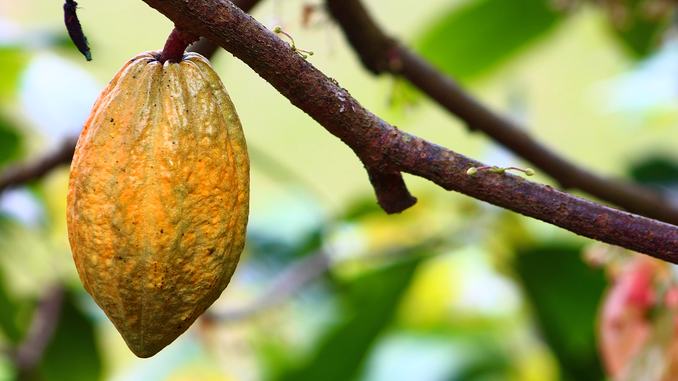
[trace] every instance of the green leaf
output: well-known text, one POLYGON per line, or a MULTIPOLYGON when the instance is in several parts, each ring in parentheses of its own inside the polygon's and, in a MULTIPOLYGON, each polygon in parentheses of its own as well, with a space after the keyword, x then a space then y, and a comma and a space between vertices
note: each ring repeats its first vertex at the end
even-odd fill
POLYGON ((1 100, 10 96, 14 93, 18 85, 19 74, 20 75, 28 61, 28 55, 22 48, 10 46, 0 46, 0 79, 0 100, 1 100))
POLYGON ((7 291, 3 272, 0 268, 0 331, 11 343, 16 344, 23 338, 28 327, 27 324, 28 303, 21 303, 15 300, 7 291))
POLYGON ((8 120, 0 114, 0 167, 9 162, 18 158, 21 153, 21 136, 8 120))
POLYGON ((271 264, 273 268, 278 269, 280 265, 311 254, 317 251, 320 247, 322 243, 322 225, 310 231, 298 241, 290 242, 282 240, 280 238, 254 231, 248 232, 248 250, 251 259, 264 263, 271 264))
POLYGON ((505 379, 511 370, 512 363, 511 362, 510 353, 506 353, 505 349, 501 347, 499 343, 482 341, 478 338, 472 350, 471 348, 472 356, 466 360, 459 370, 455 370, 453 374, 446 378, 446 381, 465 381, 498 380, 505 379))
POLYGON ((667 186, 674 185, 678 185, 678 161, 667 156, 651 156, 633 165, 629 171, 632 178, 636 181, 644 184, 657 185, 663 185, 667 186))
POLYGON ((579 381, 604 379, 596 344, 595 327, 600 301, 606 284, 606 280, 602 271, 593 269, 585 264, 580 257, 582 247, 568 244, 553 243, 521 250, 515 258, 515 270, 524 287, 524 292, 533 309, 539 327, 544 338, 560 363, 562 379, 579 381))
POLYGON ((615 34, 619 41, 626 49, 630 53, 637 58, 641 58, 646 56, 654 50, 660 41, 661 34, 666 30, 669 12, 663 16, 657 16, 653 17, 648 14, 648 5, 646 1, 640 0, 626 0, 624 6, 625 11, 623 19, 618 22, 614 29, 615 34))
POLYGON ((95 328, 92 320, 85 315, 75 303, 75 296, 70 294, 65 295, 57 328, 44 354, 38 370, 41 381, 59 381, 63 380, 76 381, 95 381, 102 378, 102 360, 97 347, 95 336, 95 328))
POLYGON ((367 216, 375 214, 379 214, 383 215, 383 211, 378 204, 374 196, 370 195, 370 196, 357 199, 350 202, 349 203, 342 214, 338 216, 338 220, 344 222, 356 222, 367 216))
POLYGON ((417 258, 394 264, 360 277, 345 285, 343 296, 348 311, 346 315, 321 339, 309 361, 300 367, 291 370, 281 376, 277 380, 302 381, 345 381, 353 379, 359 375, 366 357, 380 333, 385 329, 392 318, 402 296, 409 284, 420 259, 417 258))
POLYGON ((493 69, 510 58, 537 38, 554 28, 564 17, 553 8, 551 0, 475 0, 453 8, 432 24, 423 34, 416 45, 419 51, 436 66, 457 79, 464 80, 472 79, 493 69))

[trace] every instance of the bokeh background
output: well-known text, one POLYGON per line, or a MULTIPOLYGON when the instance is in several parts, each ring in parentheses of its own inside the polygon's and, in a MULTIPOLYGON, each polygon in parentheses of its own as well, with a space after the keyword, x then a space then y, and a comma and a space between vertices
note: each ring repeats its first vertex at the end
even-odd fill
MULTIPOLYGON (((527 380, 605 380, 612 354, 601 355, 601 312, 607 290, 638 257, 439 188, 409 175, 405 179, 420 202, 400 215, 386 216, 378 207, 361 164, 349 149, 289 102, 239 60, 221 50, 212 60, 241 116, 252 159, 251 210, 247 246, 233 280, 218 302, 182 337, 151 359, 134 358, 117 332, 80 285, 68 246, 65 219, 68 168, 64 165, 36 182, 0 193, 0 380, 333 380, 527 380), (17 361, 18 349, 35 353, 27 367, 17 361)), ((364 0, 372 14, 392 34, 459 81, 491 108, 530 127, 528 132, 572 160, 597 172, 675 189, 678 179, 678 40, 674 34, 672 9, 662 0, 555 1, 545 0, 364 0)), ((66 37, 60 0, 0 0, 0 170, 56 149, 67 138, 77 135, 98 93, 124 62, 138 52, 161 49, 172 23, 140 0, 80 1, 79 15, 90 43, 94 60, 87 63, 66 37)), ((530 166, 463 125, 404 82, 387 76, 375 77, 366 72, 318 1, 263 0, 252 14, 268 27, 280 26, 294 38, 297 46, 315 52, 308 60, 337 81, 369 109, 400 128, 495 166, 530 166), (304 20, 304 8, 317 5, 309 20, 304 20)), ((664 321, 674 313, 653 299, 636 317, 653 333, 661 326, 663 340, 645 337, 622 363, 634 363, 634 379, 658 380, 671 363, 667 356, 674 328, 664 321)), ((652 280, 642 291, 673 286, 673 269, 656 263, 644 270, 652 280)), ((628 316, 628 298, 621 297, 616 316, 628 316)), ((535 180, 549 183, 549 178, 538 173, 535 180)))

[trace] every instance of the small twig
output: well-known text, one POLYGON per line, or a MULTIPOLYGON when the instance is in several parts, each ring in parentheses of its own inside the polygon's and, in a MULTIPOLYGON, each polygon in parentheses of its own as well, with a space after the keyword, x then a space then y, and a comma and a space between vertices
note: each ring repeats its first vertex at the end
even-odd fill
POLYGON ((472 177, 480 172, 486 172, 498 174, 503 174, 511 170, 523 173, 528 176, 534 176, 534 170, 530 168, 521 168, 512 166, 508 167, 486 166, 479 167, 470 167, 466 173, 472 177))
POLYGON ((45 350, 51 339, 60 319, 61 310, 64 296, 64 289, 60 286, 52 286, 40 301, 34 315, 28 332, 26 338, 13 353, 12 360, 22 379, 30 375, 39 363, 43 355, 45 350))
POLYGON ((290 45, 292 50, 298 53, 301 57, 305 59, 314 54, 312 51, 304 50, 297 47, 295 42, 292 36, 285 32, 280 26, 276 26, 273 30, 275 34, 280 34, 286 37, 290 40, 290 45))

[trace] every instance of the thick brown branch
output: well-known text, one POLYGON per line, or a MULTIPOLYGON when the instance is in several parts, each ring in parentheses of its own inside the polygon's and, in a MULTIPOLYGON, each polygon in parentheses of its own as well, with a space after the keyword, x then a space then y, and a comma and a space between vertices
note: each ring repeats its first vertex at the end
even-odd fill
MULTIPOLYGON (((208 39, 202 38, 191 46, 189 50, 200 54, 208 58, 213 56, 219 48, 219 46, 208 39)), ((231 0, 233 3, 245 12, 250 12, 261 0, 231 0)))
POLYGON ((400 170, 426 178, 444 187, 544 221, 594 239, 646 253, 671 262, 678 262, 678 227, 596 204, 513 175, 485 173, 469 177, 465 171, 470 167, 478 167, 483 165, 454 152, 398 130, 364 108, 347 92, 301 57, 274 34, 228 1, 220 0, 197 0, 189 2, 178 0, 143 0, 172 20, 177 26, 216 42, 248 65, 291 101, 352 148, 368 168, 374 167, 384 172, 400 170))
POLYGON ((213 43, 209 40, 205 38, 200 38, 199 40, 189 47, 189 51, 195 52, 200 54, 206 57, 212 57, 216 53, 219 48, 219 46, 213 43))
POLYGON ((367 69, 376 74, 387 72, 402 76, 444 108, 464 121, 471 129, 481 131, 529 162, 554 179, 564 188, 577 189, 636 213, 678 225, 678 204, 660 193, 634 184, 600 177, 572 163, 541 144, 526 133, 525 129, 496 114, 476 100, 449 78, 433 67, 423 59, 398 43, 383 32, 367 12, 360 0, 327 0, 328 10, 341 27, 350 43, 367 69))

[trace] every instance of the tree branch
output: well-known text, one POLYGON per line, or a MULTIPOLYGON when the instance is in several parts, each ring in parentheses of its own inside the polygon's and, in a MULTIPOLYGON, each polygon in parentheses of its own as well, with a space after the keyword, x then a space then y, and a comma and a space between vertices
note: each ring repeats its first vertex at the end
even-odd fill
POLYGON ((273 33, 228 1, 220 0, 143 0, 169 18, 179 27, 214 41, 247 64, 293 103, 312 117, 351 148, 368 168, 375 168, 382 172, 402 171, 426 178, 449 190, 454 190, 470 196, 564 228, 581 235, 641 252, 678 264, 678 227, 603 206, 509 174, 481 173, 472 177, 465 173, 471 167, 481 167, 481 163, 412 135, 399 131, 364 108, 347 92, 301 57, 273 33))
POLYGON ((5 190, 9 188, 21 185, 42 177, 58 166, 70 163, 71 159, 73 155, 77 138, 73 137, 65 140, 58 149, 43 156, 34 161, 14 166, 7 169, 0 176, 0 194, 5 190))
POLYGON ((402 76, 441 106, 464 121, 473 130, 481 131, 556 180, 563 188, 580 190, 632 212, 678 225, 678 203, 674 202, 667 196, 656 191, 634 184, 600 177, 570 162, 541 144, 526 133, 525 129, 494 113, 467 93, 452 80, 437 70, 423 59, 385 34, 372 18, 359 0, 326 0, 327 7, 331 15, 341 27, 347 39, 366 68, 374 74, 389 73, 402 76))

